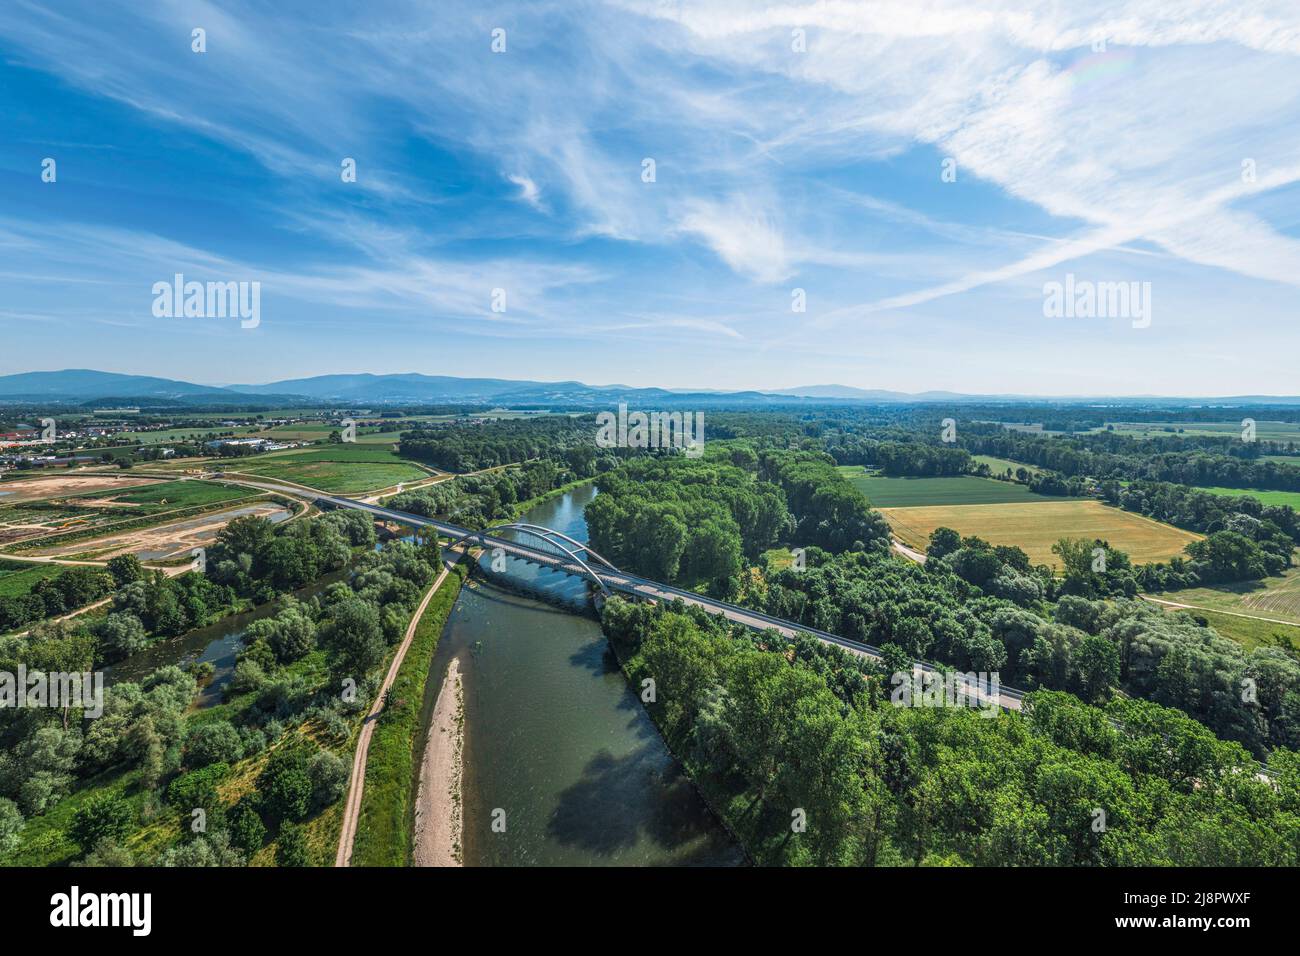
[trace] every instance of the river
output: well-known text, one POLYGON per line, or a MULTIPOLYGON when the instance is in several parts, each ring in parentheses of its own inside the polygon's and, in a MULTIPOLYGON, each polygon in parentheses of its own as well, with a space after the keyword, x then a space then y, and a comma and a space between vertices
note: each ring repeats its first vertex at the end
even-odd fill
MULTIPOLYGON (((425 710, 427 716, 451 660, 458 657, 464 682, 466 740, 463 791, 465 865, 735 865, 743 862, 743 855, 706 808, 626 682, 587 604, 586 586, 580 579, 510 559, 507 572, 546 592, 546 603, 505 589, 477 574, 463 589, 446 626, 431 666, 425 710)), ((594 486, 583 486, 531 509, 522 519, 587 540, 582 510, 596 493, 594 486)))

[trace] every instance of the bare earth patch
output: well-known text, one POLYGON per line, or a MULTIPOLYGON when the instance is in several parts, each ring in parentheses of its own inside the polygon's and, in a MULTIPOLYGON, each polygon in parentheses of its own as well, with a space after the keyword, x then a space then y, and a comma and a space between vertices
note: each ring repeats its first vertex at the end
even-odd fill
POLYGON ((54 477, 36 477, 0 484, 0 490, 8 493, 0 497, 0 504, 9 505, 24 502, 106 489, 122 490, 126 488, 150 483, 133 476, 77 475, 65 475, 54 477))
POLYGON ((462 801, 461 786, 463 767, 464 729, 464 694, 458 659, 452 659, 437 699, 424 751, 420 774, 420 783, 415 809, 413 858, 415 866, 462 866, 462 801))
POLYGON ((52 547, 33 550, 31 554, 56 557, 92 552, 99 561, 127 553, 135 554, 146 560, 159 560, 188 555, 193 548, 210 546, 224 527, 235 518, 251 515, 266 517, 276 514, 289 515, 283 506, 269 502, 260 502, 250 505, 164 524, 149 528, 140 528, 91 540, 82 540, 52 547))

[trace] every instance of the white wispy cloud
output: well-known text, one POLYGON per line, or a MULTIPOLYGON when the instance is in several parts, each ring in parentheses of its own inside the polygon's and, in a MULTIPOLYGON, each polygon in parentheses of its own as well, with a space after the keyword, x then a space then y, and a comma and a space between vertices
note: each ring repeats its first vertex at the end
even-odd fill
POLYGON ((489 335, 553 324, 560 334, 640 334, 649 321, 739 348, 789 343, 792 331, 784 282, 808 286, 813 330, 910 309, 983 289, 1021 295, 1032 277, 1080 261, 1138 261, 1194 288, 1230 281, 1292 294, 1299 273, 1293 186, 1300 181, 1300 11, 1292 0, 1260 0, 1238 10, 1214 0, 874 0, 740 0, 499 3, 378 0, 364 6, 319 4, 308 24, 252 0, 142 4, 120 0, 55 5, 13 0, 0 20, 0 34, 14 63, 47 71, 85 94, 124 104, 165 134, 203 139, 251 158, 275 188, 257 199, 276 228, 298 241, 286 248, 219 255, 198 239, 172 246, 144 228, 69 233, 69 243, 23 261, 35 274, 113 283, 115 261, 148 270, 162 260, 268 278, 300 301, 403 314, 471 317, 489 335), (505 318, 485 310, 487 289, 511 290, 505 318), (341 158, 357 158, 357 188, 340 187, 341 158), (491 53, 490 29, 508 27, 509 52, 491 53), (190 29, 208 30, 208 54, 190 53, 190 29), (941 158, 956 162, 957 182, 938 186, 941 158), (656 182, 641 181, 644 158, 656 160, 656 182), (806 51, 792 48, 792 30, 805 31, 806 51), (1241 177, 1246 159, 1258 169, 1253 182, 1241 177))
POLYGON ((770 122, 766 149, 784 155, 838 154, 861 139, 926 145, 956 161, 959 181, 987 181, 1067 222, 1081 221, 1094 227, 998 266, 841 311, 844 316, 916 305, 1144 239, 1187 261, 1281 282, 1296 282, 1296 242, 1259 218, 1232 209, 1238 199, 1299 181, 1293 158, 1300 150, 1296 54, 1300 54, 1300 10, 1288 3, 1259 3, 1248 16, 1227 15, 1219 3, 1124 1, 1073 5, 1010 2, 977 5, 956 0, 861 3, 828 1, 756 5, 739 2, 681 5, 624 0, 622 7, 681 26, 695 55, 790 79, 786 93, 764 104, 768 112, 798 121, 770 122), (1268 155, 1273 166, 1253 183, 1241 182, 1242 159, 1268 155), (806 31, 807 53, 790 50, 793 29, 806 31))
POLYGON ((544 208, 542 204, 540 190, 536 183, 529 176, 512 174, 507 177, 509 181, 519 187, 518 199, 539 210, 544 208))
POLYGON ((741 197, 722 203, 699 200, 689 205, 679 221, 678 228, 683 232, 699 236, 735 271, 751 277, 760 282, 777 282, 788 278, 792 271, 782 234, 763 209, 756 208, 741 197))

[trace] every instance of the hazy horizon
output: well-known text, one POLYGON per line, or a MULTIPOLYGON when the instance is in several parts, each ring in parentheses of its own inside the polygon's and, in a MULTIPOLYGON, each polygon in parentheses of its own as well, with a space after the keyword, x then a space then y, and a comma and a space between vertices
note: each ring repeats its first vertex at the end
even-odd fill
MULTIPOLYGON (((1271 399, 1300 400, 1300 392, 1288 393, 1244 392, 1238 393, 1033 393, 1010 390, 999 392, 965 392, 944 388, 919 388, 912 392, 869 387, 847 386, 843 383, 807 383, 786 388, 750 387, 731 388, 662 386, 656 383, 586 381, 575 376, 539 379, 517 380, 551 384, 574 382, 596 388, 662 389, 678 393, 724 393, 762 392, 773 394, 794 390, 802 391, 831 388, 844 388, 909 395, 953 394, 962 398, 981 399, 1011 398, 1029 400, 1072 401, 1192 400, 1271 399)), ((189 384, 215 388, 263 387, 285 381, 341 376, 372 375, 419 375, 468 379, 496 379, 513 380, 508 376, 485 374, 406 371, 389 373, 378 373, 361 370, 319 372, 286 379, 226 381, 198 381, 152 372, 127 372, 110 369, 32 369, 14 373, 0 373, 0 379, 12 374, 51 374, 82 371, 141 376, 185 382, 189 384)), ((812 396, 809 400, 820 398, 834 400, 838 396, 812 396)))

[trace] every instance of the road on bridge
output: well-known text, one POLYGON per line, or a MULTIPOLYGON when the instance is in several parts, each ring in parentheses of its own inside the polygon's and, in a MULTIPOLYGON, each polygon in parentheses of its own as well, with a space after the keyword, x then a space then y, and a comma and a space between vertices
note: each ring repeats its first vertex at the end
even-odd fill
MULTIPOLYGON (((705 609, 756 631, 774 629, 787 638, 806 635, 843 648, 854 654, 878 660, 884 655, 878 648, 759 612, 618 570, 583 545, 583 550, 595 560, 583 567, 572 556, 560 556, 545 550, 485 532, 475 532, 443 521, 398 511, 359 500, 312 492, 304 486, 282 484, 277 481, 250 481, 241 477, 236 483, 300 497, 310 497, 318 506, 359 510, 392 521, 416 527, 431 527, 440 535, 457 540, 471 535, 488 549, 500 548, 505 553, 527 561, 585 575, 588 570, 602 581, 609 590, 653 601, 679 600, 705 609)), ((999 687, 997 704, 1007 710, 1021 710, 1024 692, 1011 687, 999 687)), ((915 661, 914 666, 929 674, 940 670, 927 662, 915 661)))

